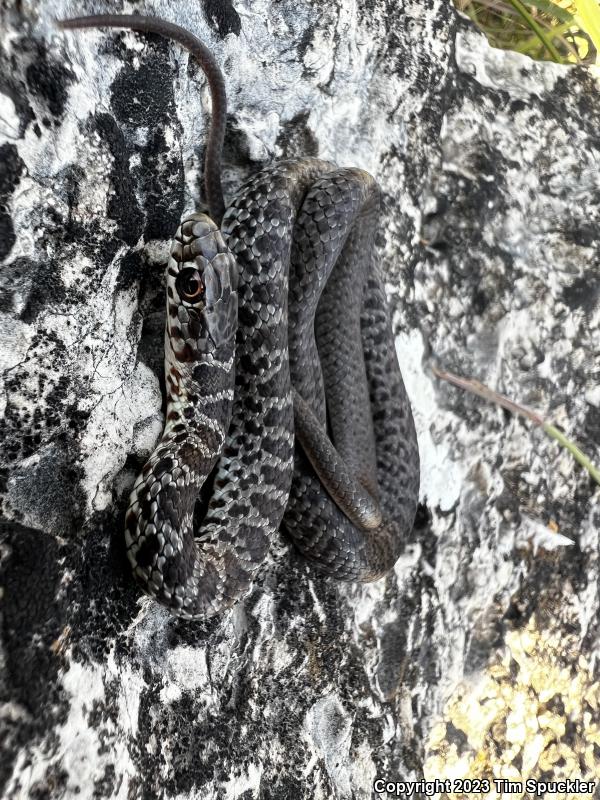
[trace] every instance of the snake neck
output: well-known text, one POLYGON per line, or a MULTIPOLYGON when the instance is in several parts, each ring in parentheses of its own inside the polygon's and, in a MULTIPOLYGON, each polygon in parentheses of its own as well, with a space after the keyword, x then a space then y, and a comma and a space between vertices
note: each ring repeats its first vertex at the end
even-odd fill
POLYGON ((178 360, 167 335, 165 346, 165 372, 167 392, 167 412, 162 442, 175 444, 192 442, 199 455, 205 448, 199 446, 198 441, 205 442, 207 435, 212 444, 210 450, 218 450, 225 439, 233 401, 235 380, 234 359, 235 344, 233 340, 226 343, 211 353, 206 353, 196 362, 183 362, 178 360))

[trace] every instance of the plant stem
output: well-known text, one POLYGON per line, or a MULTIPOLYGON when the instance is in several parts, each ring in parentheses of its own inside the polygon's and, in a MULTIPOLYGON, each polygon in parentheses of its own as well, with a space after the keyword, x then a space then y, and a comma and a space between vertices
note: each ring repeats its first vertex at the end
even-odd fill
MULTIPOLYGON (((565 34, 571 33, 578 33, 573 21, 571 22, 562 23, 551 29, 555 40, 558 38, 565 48, 574 58, 574 63, 579 63, 583 60, 577 49, 565 38, 565 34)), ((520 51, 528 54, 532 48, 539 45, 539 40, 536 36, 532 36, 519 44, 520 51)), ((565 63, 564 57, 562 62, 565 63)))
POLYGON ((450 383, 483 399, 496 404, 506 409, 512 413, 525 417, 532 421, 536 426, 543 427, 544 421, 540 415, 528 408, 512 401, 508 398, 498 393, 476 380, 464 378, 432 366, 432 370, 437 377, 450 383))
POLYGON ((546 48, 553 60, 557 63, 561 63, 561 58, 559 53, 551 41, 546 35, 542 28, 538 24, 529 13, 521 1, 522 0, 507 0, 530 28, 534 31, 546 48))
POLYGON ((600 485, 600 471, 590 460, 573 442, 568 439, 553 425, 545 420, 536 412, 512 401, 508 398, 498 393, 476 380, 464 378, 432 366, 432 371, 437 377, 486 400, 502 407, 513 413, 527 418, 537 426, 542 428, 547 434, 568 450, 578 463, 587 470, 594 480, 600 485))
POLYGON ((543 427, 547 434, 557 441, 568 450, 579 464, 585 468, 596 482, 600 485, 600 471, 590 460, 574 443, 569 440, 554 426, 548 422, 544 422, 543 427))

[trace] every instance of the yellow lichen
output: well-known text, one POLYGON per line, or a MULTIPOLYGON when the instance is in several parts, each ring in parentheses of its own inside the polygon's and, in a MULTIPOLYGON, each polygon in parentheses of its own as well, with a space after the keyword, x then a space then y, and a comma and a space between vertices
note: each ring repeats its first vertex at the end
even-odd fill
MULTIPOLYGON (((578 643, 575 637, 538 629, 533 618, 526 628, 506 634, 504 656, 469 685, 461 685, 447 704, 442 720, 434 726, 428 739, 424 776, 426 780, 466 778, 488 780, 491 791, 481 795, 449 792, 436 795, 439 800, 485 797, 491 800, 517 800, 531 796, 526 790, 526 780, 554 781, 567 780, 593 781, 600 787, 600 760, 595 751, 600 752, 600 684, 594 681, 592 667, 586 658, 578 652, 578 643), (507 779, 521 785, 524 790, 505 792, 497 789, 493 779, 507 779), (466 742, 457 747, 452 735, 457 730, 464 735, 466 742)), ((557 800, 568 796, 570 800, 590 800, 591 794, 551 794, 557 800)))

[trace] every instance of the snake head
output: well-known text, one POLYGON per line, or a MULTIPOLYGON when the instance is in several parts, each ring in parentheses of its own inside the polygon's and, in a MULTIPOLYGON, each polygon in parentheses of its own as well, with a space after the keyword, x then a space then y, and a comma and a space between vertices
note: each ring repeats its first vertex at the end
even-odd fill
POLYGON ((167 337, 176 360, 183 362, 199 361, 205 354, 232 350, 237 326, 237 285, 238 271, 236 261, 225 243, 217 225, 206 214, 194 213, 182 221, 173 241, 167 271, 167 337))

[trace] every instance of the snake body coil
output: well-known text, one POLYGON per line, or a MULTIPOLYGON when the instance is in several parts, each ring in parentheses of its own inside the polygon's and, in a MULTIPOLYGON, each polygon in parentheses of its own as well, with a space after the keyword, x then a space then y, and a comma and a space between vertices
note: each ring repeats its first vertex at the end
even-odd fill
MULTIPOLYGON (((168 399, 165 433, 134 485, 126 521, 127 553, 141 587, 181 618, 207 617, 228 607, 247 593, 281 523, 300 551, 327 573, 344 580, 370 581, 390 570, 400 554, 414 520, 419 486, 419 459, 412 416, 397 361, 384 288, 373 251, 380 195, 372 176, 358 169, 341 169, 315 158, 280 162, 258 173, 238 191, 223 216, 221 231, 209 217, 197 213, 184 220, 174 240, 167 270, 167 312, 165 362, 168 399)), ((126 27, 169 35, 191 48, 213 80, 213 115, 223 126, 225 94, 219 97, 218 71, 203 45, 186 31, 153 18, 109 15, 64 21, 62 27, 126 27)), ((222 201, 214 177, 220 167, 211 163, 212 184, 206 188, 212 215, 219 223, 222 201)))

